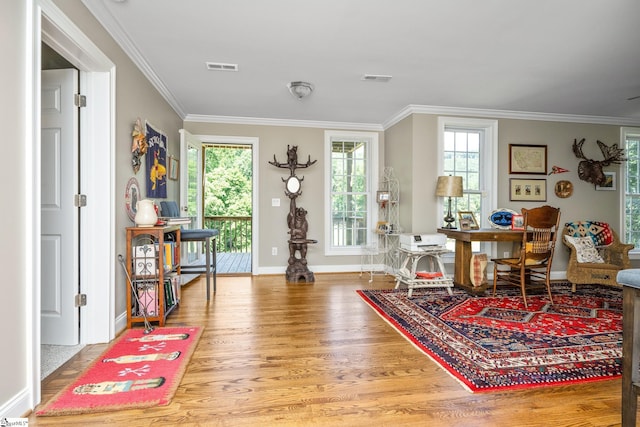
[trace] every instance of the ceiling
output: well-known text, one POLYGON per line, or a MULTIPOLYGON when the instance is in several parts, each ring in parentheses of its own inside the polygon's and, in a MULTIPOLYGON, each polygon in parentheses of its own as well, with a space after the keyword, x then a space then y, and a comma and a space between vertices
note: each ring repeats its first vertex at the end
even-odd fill
POLYGON ((203 118, 220 121, 275 122, 331 122, 386 127, 406 111, 464 111, 518 114, 534 113, 587 116, 594 121, 640 125, 640 2, 636 0, 540 0, 536 1, 498 0, 180 0, 82 0, 91 11, 184 119, 203 118), (300 80, 310 82, 315 88, 311 95, 299 101, 288 92, 287 83, 300 80), (238 64, 238 71, 208 71, 206 63, 238 64), (364 74, 393 76, 389 82, 363 81, 364 74))

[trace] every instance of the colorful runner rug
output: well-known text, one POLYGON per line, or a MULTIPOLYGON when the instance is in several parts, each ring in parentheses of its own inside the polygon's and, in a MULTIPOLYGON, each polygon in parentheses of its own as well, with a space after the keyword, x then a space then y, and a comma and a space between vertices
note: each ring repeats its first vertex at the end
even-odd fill
POLYGON ((144 329, 130 329, 119 338, 82 374, 70 385, 57 394, 52 400, 36 411, 36 415, 44 416, 76 414, 167 405, 174 395, 202 333, 202 327, 159 327, 148 334, 143 334, 144 329))
POLYGON ((457 289, 451 297, 443 290, 421 289, 408 298, 406 290, 358 290, 358 294, 401 334, 459 381, 470 392, 498 391, 556 385, 563 385, 616 378, 621 375, 622 331, 622 290, 592 285, 580 285, 576 293, 572 294, 568 285, 555 285, 553 289, 554 305, 543 295, 526 296, 529 308, 525 310, 521 295, 505 291, 495 297, 471 297, 457 289))

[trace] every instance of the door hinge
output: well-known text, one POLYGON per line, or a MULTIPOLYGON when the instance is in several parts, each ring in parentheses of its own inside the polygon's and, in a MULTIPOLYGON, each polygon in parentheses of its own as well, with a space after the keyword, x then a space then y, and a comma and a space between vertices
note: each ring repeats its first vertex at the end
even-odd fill
POLYGON ((87 298, 86 294, 77 294, 75 297, 75 307, 82 307, 87 305, 87 298))
POLYGON ((86 107, 87 104, 86 97, 85 95, 77 94, 75 94, 74 97, 74 102, 76 107, 86 107))
POLYGON ((74 195, 74 206, 77 207, 85 207, 87 204, 87 196, 83 194, 78 194, 74 195))

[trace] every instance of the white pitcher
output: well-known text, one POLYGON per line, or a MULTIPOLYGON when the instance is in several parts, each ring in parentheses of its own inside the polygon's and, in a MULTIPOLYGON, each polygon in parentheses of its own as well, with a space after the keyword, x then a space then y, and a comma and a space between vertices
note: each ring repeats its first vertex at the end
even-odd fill
POLYGON ((139 200, 136 204, 136 209, 135 222, 138 227, 150 227, 154 226, 157 222, 158 218, 153 200, 148 199, 139 200))

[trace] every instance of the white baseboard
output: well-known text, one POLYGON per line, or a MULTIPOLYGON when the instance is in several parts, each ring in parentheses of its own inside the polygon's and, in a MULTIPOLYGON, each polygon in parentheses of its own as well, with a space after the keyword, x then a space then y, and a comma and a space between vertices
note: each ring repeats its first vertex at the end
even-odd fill
POLYGON ((20 418, 26 416, 30 411, 34 409, 30 401, 30 395, 27 389, 23 389, 15 395, 4 404, 0 408, 0 418, 20 418))

